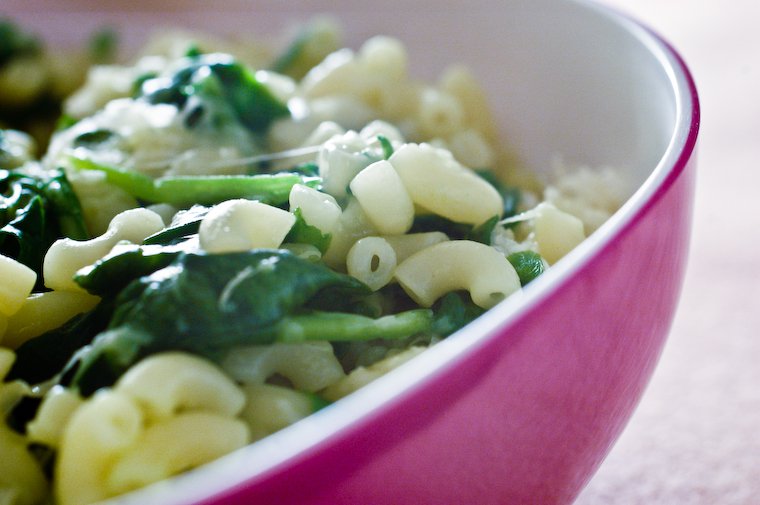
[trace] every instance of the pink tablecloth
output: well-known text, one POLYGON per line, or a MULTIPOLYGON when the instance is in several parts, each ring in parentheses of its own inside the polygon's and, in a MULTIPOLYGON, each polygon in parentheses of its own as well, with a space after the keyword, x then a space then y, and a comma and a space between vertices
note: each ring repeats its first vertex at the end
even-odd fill
POLYGON ((698 185, 692 250, 682 302, 660 365, 634 418, 605 463, 575 505, 619 504, 738 505, 760 504, 760 27, 760 3, 753 0, 606 0, 656 29, 680 51, 693 71, 701 95, 702 117, 698 185))

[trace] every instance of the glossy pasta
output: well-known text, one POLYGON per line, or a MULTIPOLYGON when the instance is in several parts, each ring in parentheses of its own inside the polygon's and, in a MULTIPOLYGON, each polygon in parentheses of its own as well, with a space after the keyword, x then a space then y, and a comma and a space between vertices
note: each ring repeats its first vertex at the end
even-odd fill
MULTIPOLYGON (((80 89, 63 104, 64 120, 40 160, 32 159, 32 141, 23 133, 0 130, 0 180, 4 194, 31 195, 25 199, 1 198, 2 210, 38 233, 14 232, 21 248, 0 248, 0 411, 0 500, 11 505, 82 505, 120 495, 203 465, 310 416, 405 363, 519 290, 577 246, 614 208, 614 197, 579 197, 577 180, 548 186, 546 194, 507 184, 510 167, 483 90, 465 66, 451 66, 434 85, 417 79, 403 42, 390 37, 375 36, 356 49, 341 48, 335 24, 320 20, 278 58, 259 47, 231 55, 228 44, 201 36, 163 35, 131 65, 94 66, 80 89)), ((10 223, 0 221, 0 233, 7 233, 10 223)))

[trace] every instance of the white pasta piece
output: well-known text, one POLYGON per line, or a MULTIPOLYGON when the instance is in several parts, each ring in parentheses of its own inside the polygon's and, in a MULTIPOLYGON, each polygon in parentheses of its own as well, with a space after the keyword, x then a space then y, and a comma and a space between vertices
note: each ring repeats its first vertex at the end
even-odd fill
POLYGON ((51 330, 59 327, 76 315, 91 310, 101 299, 83 291, 48 291, 40 293, 32 293, 17 312, 8 318, 6 332, 3 342, 5 346, 14 349, 30 339, 51 330))
POLYGON ((14 505, 35 505, 42 503, 47 493, 48 485, 41 469, 27 447, 27 440, 23 437, 3 424, 0 427, 0 503, 8 503, 14 505))
POLYGON ((392 154, 389 160, 401 178, 414 203, 453 221, 472 224, 480 224, 494 216, 501 215, 503 208, 502 198, 494 187, 470 170, 458 163, 448 151, 435 148, 427 144, 406 144, 392 154))
POLYGON ((105 484, 110 495, 118 495, 164 479, 214 460, 248 444, 249 436, 247 426, 240 420, 216 414, 204 412, 187 412, 155 423, 147 427, 138 439, 114 464, 105 477, 105 484))
POLYGON ((347 132, 344 128, 334 121, 322 121, 301 144, 303 146, 316 146, 321 145, 337 135, 338 136, 343 135, 347 132))
POLYGON ((383 234, 396 235, 406 233, 411 227, 413 222, 415 210, 412 200, 405 188, 404 184, 391 163, 385 160, 381 160, 371 164, 356 175, 351 182, 349 186, 353 195, 359 202, 366 216, 377 230, 383 234))
POLYGON ((306 417, 314 411, 315 407, 314 397, 308 394, 285 387, 267 384, 247 384, 243 387, 247 399, 246 406, 240 416, 248 425, 251 433, 251 437, 253 441, 261 439, 306 417))
POLYGON ((491 247, 481 243, 465 240, 457 240, 439 243, 416 253, 397 266, 395 277, 407 294, 422 306, 429 307, 440 297, 449 292, 464 289, 468 290, 474 303, 487 310, 511 294, 520 289, 520 281, 515 269, 503 255, 491 247))
POLYGON ((275 207, 256 201, 241 199, 236 199, 223 202, 213 207, 202 220, 199 229, 199 238, 201 247, 205 250, 212 253, 238 252, 258 248, 276 248, 281 244, 295 222, 295 216, 291 213, 275 207))
POLYGON ((75 273, 80 269, 93 263, 107 254, 118 242, 123 241, 139 244, 147 237, 163 229, 164 225, 162 218, 156 213, 144 208, 138 208, 125 211, 114 217, 105 233, 98 237, 85 241, 78 241, 66 238, 56 241, 46 253, 43 264, 43 275, 46 287, 56 290, 83 291, 73 279, 75 273))
POLYGON ((298 208, 307 224, 319 228, 322 233, 332 233, 336 228, 342 212, 340 207, 334 197, 328 194, 301 184, 297 184, 292 187, 289 197, 289 203, 291 212, 298 208))
POLYGON ((432 88, 426 88, 421 92, 419 109, 417 112, 417 120, 421 131, 426 137, 446 136, 455 132, 463 128, 464 116, 463 110, 457 99, 445 92, 432 88))
POLYGON ((32 269, 10 257, 0 255, 0 292, 0 314, 6 316, 14 314, 22 307, 33 288, 36 281, 37 275, 32 269))
POLYGON ((481 133, 473 129, 465 129, 467 130, 457 131, 448 137, 448 144, 449 148, 456 159, 465 166, 482 168, 491 167, 495 161, 495 155, 493 150, 481 133))
POLYGON ((397 263, 396 252, 387 241, 380 237, 366 237, 357 241, 349 251, 346 260, 347 270, 349 274, 369 286, 372 290, 376 291, 389 283, 393 277, 397 263))
POLYGON ((297 257, 316 263, 322 260, 322 252, 315 246, 311 244, 293 243, 285 243, 280 246, 280 249, 287 250, 297 257))
POLYGON ((120 213, 139 206, 137 200, 124 190, 107 182, 105 174, 97 171, 67 171, 68 178, 80 202, 87 229, 92 235, 99 235, 105 233, 112 219, 120 213))
POLYGON ((337 95, 333 96, 327 96, 314 99, 309 102, 309 107, 310 113, 313 119, 320 122, 329 120, 338 123, 343 127, 350 130, 358 130, 378 116, 378 113, 364 100, 359 97, 348 95, 337 95))
POLYGON ((172 221, 174 217, 180 209, 177 208, 172 205, 164 203, 159 203, 157 204, 153 204, 146 207, 157 214, 161 217, 165 225, 168 226, 172 221))
POLYGON ((355 242, 361 238, 372 235, 377 235, 376 231, 362 209, 358 202, 354 197, 350 197, 347 204, 338 221, 338 224, 334 232, 329 246, 323 257, 326 264, 332 268, 341 271, 345 269, 346 259, 348 252, 355 242))
POLYGON ((359 136, 366 141, 369 142, 375 139, 379 136, 383 136, 393 143, 404 143, 404 137, 400 130, 392 124, 388 122, 380 120, 374 120, 361 129, 359 136))
POLYGON ((278 374, 288 379, 300 391, 315 392, 338 380, 345 375, 341 366, 334 354, 330 342, 308 342, 306 343, 275 343, 270 345, 252 346, 237 348, 226 355, 221 364, 222 368, 235 379, 246 384, 262 384, 273 375, 278 374))
POLYGON ((9 371, 15 358, 15 354, 11 351, 0 347, 0 503, 10 503, 14 505, 35 505, 42 502, 47 493, 47 482, 40 466, 28 449, 28 442, 25 437, 14 431, 5 424, 5 419, 15 405, 30 392, 28 386, 19 381, 15 381, 6 383, 2 382, 9 371))
POLYGON ((499 141, 498 128, 491 108, 488 103, 486 95, 479 82, 475 77, 466 67, 459 65, 449 66, 444 72, 439 83, 439 88, 457 99, 462 108, 466 125, 474 128, 481 133, 492 146, 499 141))
POLYGON ((347 48, 343 48, 328 55, 321 63, 314 67, 305 75, 300 84, 301 93, 308 98, 314 98, 334 94, 349 94, 355 90, 358 83, 364 79, 363 69, 358 62, 353 51, 347 48))
POLYGON ((143 431, 143 415, 138 405, 128 397, 109 390, 103 390, 98 392, 74 412, 64 430, 56 463, 54 484, 57 503, 61 505, 78 505, 100 501, 112 495, 107 482, 112 465, 124 454, 137 443, 143 431))
POLYGON ((387 36, 379 35, 368 39, 362 46, 359 51, 358 57, 366 70, 373 74, 385 76, 392 79, 402 79, 406 77, 408 62, 408 56, 404 44, 394 38, 387 36))
POLYGON ((419 346, 415 346, 383 359, 366 367, 360 366, 355 369, 345 377, 323 390, 320 394, 329 401, 336 401, 354 392, 413 358, 422 352, 427 348, 419 346))
POLYGON ((425 232, 383 237, 396 253, 397 262, 400 263, 413 254, 435 244, 449 240, 448 236, 442 232, 435 231, 433 232, 425 232))
POLYGON ((148 357, 133 366, 120 378, 115 387, 117 391, 132 398, 140 405, 148 419, 166 418, 185 410, 201 410, 231 417, 239 413, 244 406, 245 398, 238 386, 218 368, 210 362, 197 356, 179 352, 167 352, 148 357))
POLYGON ((350 131, 343 135, 334 137, 323 145, 319 152, 317 160, 320 175, 323 179, 323 191, 338 199, 344 198, 347 194, 347 189, 351 180, 362 170, 370 164, 371 160, 360 153, 366 146, 366 142, 354 131, 350 131))
POLYGON ((583 241, 585 237, 583 222, 574 216, 559 210, 552 204, 545 202, 540 204, 534 209, 536 213, 534 224, 534 234, 539 253, 550 265, 555 263, 571 250, 583 241))
POLYGON ((83 401, 81 397, 73 391, 60 386, 54 386, 45 396, 33 420, 26 425, 26 432, 30 441, 41 443, 53 448, 59 447, 61 438, 66 425, 75 411, 82 405, 83 401))

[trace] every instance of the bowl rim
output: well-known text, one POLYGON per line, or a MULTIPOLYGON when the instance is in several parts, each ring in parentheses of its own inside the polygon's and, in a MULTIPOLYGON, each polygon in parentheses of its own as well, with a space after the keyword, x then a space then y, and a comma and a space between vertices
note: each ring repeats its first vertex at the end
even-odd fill
POLYGON ((440 375, 471 355, 505 329, 516 324, 520 319, 588 267, 592 259, 602 255, 643 218, 647 212, 669 189, 686 169, 695 152, 701 117, 698 92, 692 74, 680 54, 663 37, 640 21, 613 7, 590 0, 569 0, 574 4, 596 11, 636 38, 658 62, 667 77, 675 98, 675 121, 671 136, 664 153, 651 173, 620 209, 595 232, 548 271, 520 292, 511 296, 464 328, 392 371, 337 402, 335 406, 315 413, 282 430, 197 469, 104 502, 109 503, 148 503, 157 498, 166 505, 202 502, 232 491, 242 485, 254 485, 309 458, 315 453, 364 425, 440 375))

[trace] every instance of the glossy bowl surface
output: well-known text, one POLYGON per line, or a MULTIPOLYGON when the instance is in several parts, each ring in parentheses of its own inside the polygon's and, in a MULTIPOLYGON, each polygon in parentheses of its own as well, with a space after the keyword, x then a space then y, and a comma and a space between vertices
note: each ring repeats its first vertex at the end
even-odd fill
POLYGON ((352 44, 379 33, 397 36, 409 47, 411 70, 429 78, 454 61, 468 65, 485 84, 507 141, 531 169, 545 172, 556 154, 573 163, 622 167, 631 178, 631 198, 600 230, 520 294, 509 299, 460 332, 357 393, 272 436, 201 469, 119 499, 120 503, 202 504, 207 505, 262 503, 297 504, 571 503, 609 451, 633 411, 655 367, 677 306, 688 250, 699 114, 697 91, 680 56, 658 36, 622 14, 588 1, 534 0, 447 2, 318 2, 296 6, 273 1, 220 3, 211 8, 201 1, 129 4, 75 0, 61 4, 10 0, 2 9, 65 40, 73 35, 62 27, 76 26, 85 31, 111 21, 122 25, 135 40, 160 23, 232 33, 246 31, 267 33, 323 10, 338 15, 352 44))

